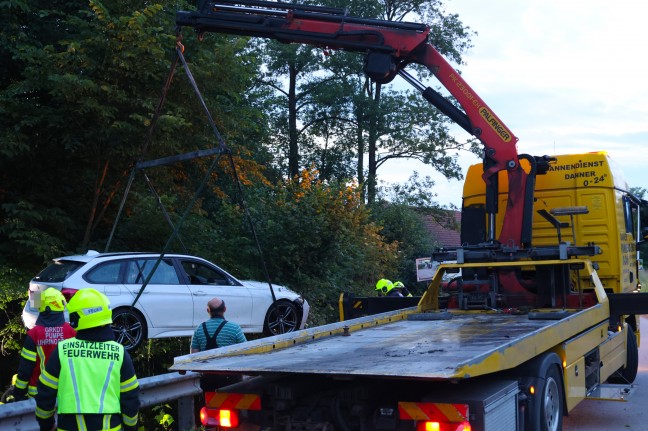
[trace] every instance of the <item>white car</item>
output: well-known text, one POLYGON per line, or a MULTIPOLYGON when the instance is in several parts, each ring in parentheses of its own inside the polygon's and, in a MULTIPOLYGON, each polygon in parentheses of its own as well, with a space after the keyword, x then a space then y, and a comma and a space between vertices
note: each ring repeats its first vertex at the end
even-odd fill
POLYGON ((90 251, 85 254, 57 258, 29 282, 29 297, 22 314, 23 322, 28 329, 34 327, 38 314, 39 291, 52 287, 60 289, 68 301, 79 289, 92 287, 108 296, 113 312, 113 328, 116 340, 130 350, 135 348, 148 338, 191 336, 198 325, 209 318, 207 311, 207 302, 214 297, 222 298, 226 304, 225 318, 240 324, 245 334, 260 333, 272 335, 295 331, 304 328, 309 312, 309 304, 300 295, 283 286, 273 285, 271 292, 269 283, 253 281, 241 281, 209 261, 198 257, 176 254, 165 254, 160 261, 158 253, 101 253, 90 251))

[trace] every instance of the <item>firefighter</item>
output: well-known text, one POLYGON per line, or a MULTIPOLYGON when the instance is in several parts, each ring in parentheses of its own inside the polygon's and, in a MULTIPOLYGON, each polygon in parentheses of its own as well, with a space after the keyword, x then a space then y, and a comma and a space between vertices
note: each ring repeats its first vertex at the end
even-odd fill
POLYGON ((64 312, 66 302, 64 296, 58 289, 50 287, 40 293, 39 315, 33 328, 27 332, 21 353, 13 394, 15 401, 20 401, 36 395, 37 385, 40 374, 52 352, 60 341, 73 337, 77 332, 65 321, 64 312))
POLYGON ((393 287, 389 295, 387 296, 394 296, 411 297, 413 296, 401 281, 397 281, 393 283, 393 287))
POLYGON ((393 289, 393 283, 389 280, 384 278, 379 280, 376 284, 376 291, 378 291, 378 294, 384 296, 389 296, 390 291, 393 289))
POLYGON ((41 431, 49 431, 53 429, 70 431, 81 430, 109 431, 116 430, 136 430, 140 402, 139 397, 139 385, 130 356, 121 344, 115 342, 111 326, 112 314, 108 298, 103 294, 92 288, 78 290, 69 302, 68 307, 71 326, 77 330, 76 337, 61 341, 53 352, 39 379, 36 397, 36 415, 41 431), (54 415, 56 408, 58 423, 56 429, 54 415))

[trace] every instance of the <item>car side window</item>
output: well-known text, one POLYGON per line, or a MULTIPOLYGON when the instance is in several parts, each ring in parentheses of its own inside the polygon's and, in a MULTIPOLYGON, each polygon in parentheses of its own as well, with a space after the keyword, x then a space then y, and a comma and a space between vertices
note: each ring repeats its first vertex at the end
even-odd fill
MULTIPOLYGON (((127 284, 143 284, 148 277, 156 263, 156 259, 135 259, 128 261, 126 281, 127 284)), ((179 278, 171 260, 163 259, 155 271, 149 282, 151 284, 160 284, 175 285, 180 284, 179 278)))
POLYGON ((102 264, 98 265, 86 274, 84 278, 89 282, 93 284, 115 284, 120 283, 120 278, 121 262, 109 262, 102 264))
POLYGON ((183 267, 191 285, 200 285, 204 284, 211 285, 230 285, 232 284, 229 278, 226 274, 220 272, 215 269, 200 262, 192 261, 182 261, 182 267, 183 267))

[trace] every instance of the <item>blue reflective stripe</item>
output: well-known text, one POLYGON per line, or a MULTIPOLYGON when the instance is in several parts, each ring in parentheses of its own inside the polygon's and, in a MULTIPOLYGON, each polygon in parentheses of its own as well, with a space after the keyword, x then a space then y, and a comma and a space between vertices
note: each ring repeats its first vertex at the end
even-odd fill
POLYGON ((55 377, 49 373, 45 370, 40 374, 39 381, 46 386, 47 386, 55 390, 58 390, 58 385, 59 379, 55 377))
POLYGON ((77 414, 75 415, 77 426, 78 431, 88 431, 83 414, 77 414))
POLYGON ((110 428, 110 424, 111 418, 112 415, 108 414, 103 416, 103 429, 107 430, 108 429, 110 428))
POLYGON ((45 419, 49 418, 53 416, 55 411, 54 409, 50 410, 46 410, 36 406, 35 414, 37 418, 45 419))
POLYGON ((109 366, 101 393, 99 403, 99 409, 98 413, 103 413, 105 396, 108 388, 111 376, 111 372, 114 367, 115 363, 114 361, 111 361, 109 366))
POLYGON ((137 415, 130 417, 132 416, 127 416, 126 414, 122 414, 122 421, 124 425, 132 427, 136 426, 138 417, 137 415))
POLYGON ((16 379, 15 386, 15 387, 19 389, 23 389, 27 387, 28 381, 25 381, 20 379, 16 379))
POLYGON ((42 346, 37 346, 37 353, 40 360, 40 364, 39 365, 41 373, 42 373, 45 368, 46 362, 46 356, 42 346))
POLYGON ((81 411, 81 403, 79 395, 79 391, 78 384, 75 372, 74 363, 72 359, 68 357, 68 363, 71 380, 74 390, 75 401, 77 409, 77 411, 81 411))
POLYGON ((33 362, 35 362, 36 358, 36 352, 23 348, 21 351, 21 357, 22 357, 27 360, 33 362))
POLYGON ((120 383, 120 392, 122 393, 127 392, 136 388, 140 385, 139 384, 135 375, 128 380, 120 383))

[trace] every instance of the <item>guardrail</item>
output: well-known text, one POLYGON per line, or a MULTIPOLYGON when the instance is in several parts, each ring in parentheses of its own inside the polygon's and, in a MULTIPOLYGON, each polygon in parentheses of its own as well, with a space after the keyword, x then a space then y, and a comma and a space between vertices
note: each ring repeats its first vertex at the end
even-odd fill
MULTIPOLYGON (((184 375, 177 373, 170 373, 139 379, 140 391, 140 398, 142 407, 149 407, 176 400, 179 404, 177 422, 179 430, 189 430, 194 429, 194 396, 202 394, 199 384, 200 373, 188 373, 184 375)), ((36 404, 33 398, 28 400, 0 405, 0 430, 31 431, 39 431, 39 427, 35 417, 35 410, 36 404)))

